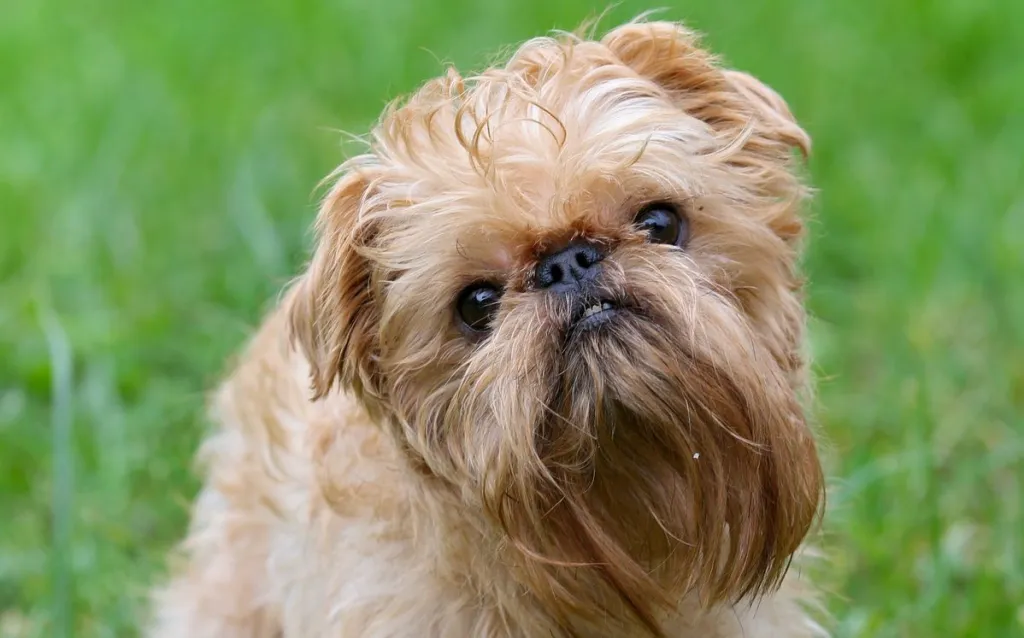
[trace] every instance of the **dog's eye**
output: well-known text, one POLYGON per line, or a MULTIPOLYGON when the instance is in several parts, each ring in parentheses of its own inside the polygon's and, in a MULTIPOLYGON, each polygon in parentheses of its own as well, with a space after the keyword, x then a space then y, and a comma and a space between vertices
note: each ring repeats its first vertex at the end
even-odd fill
POLYGON ((641 230, 647 233, 649 242, 683 246, 688 239, 689 227, 687 220, 680 214, 676 206, 666 203, 653 203, 642 208, 635 218, 634 224, 641 230))
POLYGON ((490 328, 490 324, 498 309, 501 296, 501 291, 490 283, 478 283, 469 286, 460 293, 457 302, 457 310, 459 317, 466 327, 476 332, 487 332, 490 328))

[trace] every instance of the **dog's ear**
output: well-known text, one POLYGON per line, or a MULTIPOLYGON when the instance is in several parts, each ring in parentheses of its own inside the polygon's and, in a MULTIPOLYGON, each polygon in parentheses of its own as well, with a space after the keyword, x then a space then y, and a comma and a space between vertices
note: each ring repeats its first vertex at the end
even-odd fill
POLYGON ((722 72, 727 81, 737 93, 741 95, 754 113, 760 124, 760 134, 774 139, 790 147, 798 149, 805 158, 811 152, 811 139, 805 130, 799 125, 785 100, 773 89, 748 73, 734 70, 727 70, 722 72))
POLYGON ((794 147, 806 156, 810 150, 810 137, 797 123, 785 102, 775 91, 749 74, 720 68, 714 57, 699 46, 698 37, 680 24, 668 22, 633 22, 614 29, 603 38, 602 43, 626 65, 665 89, 686 112, 704 121, 717 130, 749 131, 752 140, 787 152, 794 147))
POLYGON ((377 339, 376 331, 378 312, 373 285, 371 265, 364 253, 373 237, 372 221, 365 213, 371 181, 367 170, 356 168, 342 175, 322 202, 316 225, 316 244, 315 251, 306 271, 297 282, 290 295, 288 312, 291 332, 309 361, 313 400, 325 396, 337 380, 361 394, 365 391, 375 392, 378 381, 374 361, 377 339))

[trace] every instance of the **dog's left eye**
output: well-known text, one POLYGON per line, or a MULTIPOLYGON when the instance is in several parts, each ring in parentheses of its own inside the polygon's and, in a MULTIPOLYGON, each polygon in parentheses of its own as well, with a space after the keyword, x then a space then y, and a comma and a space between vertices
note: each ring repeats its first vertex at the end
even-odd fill
POLYGON ((688 239, 689 227, 687 220, 680 214, 676 206, 668 203, 653 203, 642 208, 635 218, 634 223, 639 229, 647 233, 649 242, 683 246, 688 239))
POLYGON ((475 332, 485 332, 489 330, 491 322, 499 307, 501 292, 498 288, 488 283, 479 283, 468 286, 460 294, 457 301, 457 310, 459 317, 466 327, 475 332))

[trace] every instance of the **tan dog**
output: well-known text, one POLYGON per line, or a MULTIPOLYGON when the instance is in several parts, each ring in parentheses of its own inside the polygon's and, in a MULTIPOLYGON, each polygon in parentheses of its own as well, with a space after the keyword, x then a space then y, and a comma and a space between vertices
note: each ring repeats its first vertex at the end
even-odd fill
POLYGON ((809 140, 778 95, 747 74, 723 69, 677 24, 632 22, 597 41, 566 35, 527 42, 505 64, 469 79, 450 71, 382 115, 366 154, 344 163, 319 215, 319 243, 311 264, 264 326, 216 397, 218 430, 202 449, 208 481, 196 504, 183 569, 160 595, 153 636, 183 638, 286 637, 644 636, 721 637, 811 636, 819 631, 802 608, 807 593, 788 566, 815 522, 824 496, 821 467, 800 400, 806 389, 801 343, 804 321, 796 263, 805 189, 794 173, 793 150, 808 151, 809 140))

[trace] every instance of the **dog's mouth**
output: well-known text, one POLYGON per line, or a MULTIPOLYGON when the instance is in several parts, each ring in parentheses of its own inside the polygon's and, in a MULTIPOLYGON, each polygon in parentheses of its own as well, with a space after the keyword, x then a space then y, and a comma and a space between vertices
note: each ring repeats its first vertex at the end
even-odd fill
POLYGON ((580 332, 594 329, 608 322, 621 312, 622 308, 614 300, 608 299, 586 300, 577 305, 572 317, 571 328, 575 331, 580 332))

